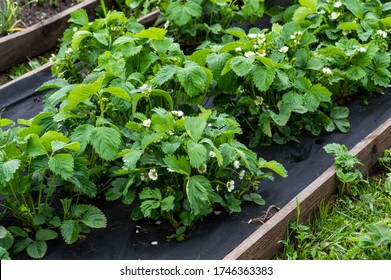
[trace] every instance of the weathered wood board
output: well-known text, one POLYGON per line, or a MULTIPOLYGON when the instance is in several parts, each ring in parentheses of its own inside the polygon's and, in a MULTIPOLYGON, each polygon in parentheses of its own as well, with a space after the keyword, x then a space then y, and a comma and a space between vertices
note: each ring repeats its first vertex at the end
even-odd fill
MULTIPOLYGON (((3 71, 12 66, 37 56, 51 49, 57 45, 64 32, 69 25, 68 20, 70 17, 70 13, 78 9, 85 9, 92 20, 95 16, 95 8, 100 5, 100 0, 86 0, 54 16, 47 19, 40 23, 34 25, 23 30, 0 38, 0 71, 3 71)), ((114 0, 104 0, 108 8, 113 5, 114 0)))

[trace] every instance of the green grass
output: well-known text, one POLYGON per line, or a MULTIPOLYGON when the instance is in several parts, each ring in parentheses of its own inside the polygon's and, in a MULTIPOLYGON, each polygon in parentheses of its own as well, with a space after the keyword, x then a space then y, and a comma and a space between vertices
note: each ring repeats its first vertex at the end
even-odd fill
POLYGON ((335 201, 326 204, 322 203, 319 207, 319 211, 314 220, 309 222, 309 226, 299 224, 295 221, 290 221, 287 240, 281 241, 284 245, 284 251, 278 254, 276 259, 306 259, 329 260, 346 260, 357 259, 361 260, 370 259, 391 259, 391 195, 390 180, 391 175, 386 173, 391 171, 387 168, 382 174, 377 174, 366 180, 361 180, 351 187, 357 191, 356 195, 345 195, 338 197, 335 201))

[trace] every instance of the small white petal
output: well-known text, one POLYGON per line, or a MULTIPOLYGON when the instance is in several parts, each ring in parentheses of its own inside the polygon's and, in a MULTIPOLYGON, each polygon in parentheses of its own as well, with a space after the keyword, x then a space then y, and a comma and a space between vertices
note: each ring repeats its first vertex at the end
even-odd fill
POLYGON ((153 241, 152 240, 151 245, 158 245, 158 241, 153 241))

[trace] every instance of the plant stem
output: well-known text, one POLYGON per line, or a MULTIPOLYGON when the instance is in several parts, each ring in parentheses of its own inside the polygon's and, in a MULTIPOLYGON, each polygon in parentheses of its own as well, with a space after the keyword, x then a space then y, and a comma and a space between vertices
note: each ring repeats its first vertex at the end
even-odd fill
POLYGON ((100 1, 105 18, 106 16, 107 18, 107 11, 106 6, 104 0, 100 0, 100 1))

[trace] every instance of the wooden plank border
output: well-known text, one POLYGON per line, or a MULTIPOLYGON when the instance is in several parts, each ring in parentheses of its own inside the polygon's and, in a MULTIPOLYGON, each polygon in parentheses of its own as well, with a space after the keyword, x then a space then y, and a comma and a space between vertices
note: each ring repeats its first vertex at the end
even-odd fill
MULTIPOLYGON (((72 12, 79 9, 85 9, 92 20, 95 16, 95 8, 100 5, 100 0, 86 0, 54 16, 47 19, 40 23, 31 26, 21 31, 0 38, 0 71, 3 71, 16 64, 24 62, 29 58, 32 58, 41 54, 55 47, 58 43, 64 32, 69 25, 68 20, 72 12)), ((112 7, 114 0, 104 0, 108 8, 112 7)))
MULTIPOLYGON (((272 259, 283 246, 277 242, 286 238, 287 228, 289 220, 296 219, 297 210, 296 203, 296 198, 294 198, 268 221, 247 238, 232 251, 224 257, 225 260, 248 259, 272 259)), ((319 177, 298 194, 297 198, 299 202, 301 212, 300 221, 305 223, 308 219, 317 209, 318 205, 323 199, 327 200, 337 191, 337 180, 334 167, 330 167, 319 177)), ((391 148, 391 118, 390 118, 351 149, 350 152, 357 156, 364 165, 359 168, 362 173, 367 173, 376 163, 378 158, 382 156, 384 150, 391 148)))

